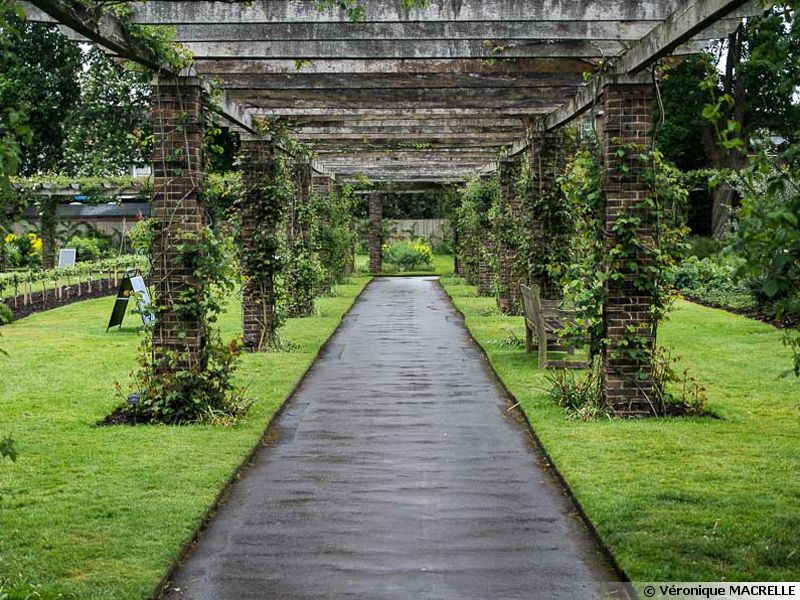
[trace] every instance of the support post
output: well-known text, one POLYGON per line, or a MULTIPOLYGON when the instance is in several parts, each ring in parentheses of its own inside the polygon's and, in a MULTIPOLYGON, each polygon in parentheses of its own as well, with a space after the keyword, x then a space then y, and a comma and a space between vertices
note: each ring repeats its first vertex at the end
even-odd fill
POLYGON ((528 283, 539 285, 543 298, 556 299, 562 295, 558 284, 548 272, 547 265, 553 254, 565 249, 568 243, 568 239, 561 239, 564 235, 557 216, 561 211, 563 204, 562 194, 557 181, 566 164, 568 153, 565 137, 562 130, 543 131, 541 128, 533 130, 529 144, 530 178, 530 194, 528 208, 528 215, 532 241, 527 258, 528 283))
POLYGON ((376 191, 369 192, 369 265, 370 273, 377 274, 382 271, 382 192, 376 191))
POLYGON ((506 159, 501 162, 499 172, 500 183, 499 214, 494 226, 495 230, 498 265, 498 283, 497 306, 504 313, 510 315, 521 315, 521 298, 519 288, 519 267, 516 263, 519 258, 519 251, 514 239, 515 223, 520 217, 520 199, 517 194, 515 178, 516 172, 516 164, 514 160, 506 159))
POLYGON ((276 336, 276 297, 274 271, 254 268, 247 257, 269 251, 268 246, 275 246, 276 251, 280 217, 280 208, 265 200, 264 195, 281 166, 277 159, 275 146, 272 142, 256 138, 243 138, 240 151, 240 164, 245 190, 243 200, 240 206, 242 266, 244 282, 242 293, 243 344, 246 351, 253 352, 267 349, 276 336), (276 215, 264 211, 275 211, 276 215))
POLYGON ((290 259, 294 264, 290 268, 286 276, 287 312, 289 317, 304 317, 312 314, 314 307, 314 281, 309 280, 305 269, 296 267, 303 261, 310 260, 311 255, 310 224, 310 216, 308 212, 311 199, 312 175, 312 169, 310 161, 300 158, 293 166, 293 173, 296 187, 288 222, 289 227, 288 244, 290 259))
POLYGON ((40 231, 42 243, 42 267, 45 269, 52 269, 56 266, 56 262, 58 214, 58 197, 54 195, 42 196, 39 202, 39 213, 40 231))
POLYGON ((316 174, 312 174, 311 193, 314 195, 325 197, 329 196, 333 188, 332 180, 329 175, 316 174))
POLYGON ((155 142, 153 160, 154 185, 153 214, 156 223, 153 250, 153 280, 157 310, 153 339, 154 357, 161 370, 178 369, 204 369, 206 362, 206 326, 204 314, 189 314, 181 308, 181 296, 201 290, 205 284, 196 277, 191 260, 187 260, 187 246, 198 242, 205 225, 205 216, 201 200, 201 189, 203 178, 203 93, 200 78, 189 76, 163 78, 155 84, 153 112, 155 142))
MULTIPOLYGON (((649 84, 615 84, 606 84, 604 91, 603 156, 604 160, 606 208, 605 217, 606 244, 608 250, 615 244, 614 227, 619 218, 644 217, 636 233, 641 248, 653 248, 655 243, 654 224, 647 216, 649 212, 643 206, 652 194, 646 175, 647 164, 626 158, 631 146, 651 148, 653 132, 653 86, 649 84)), ((654 346, 656 333, 651 311, 652 295, 636 287, 637 271, 641 270, 651 259, 647 250, 640 249, 633 261, 627 260, 614 264, 615 271, 622 276, 606 281, 606 302, 603 315, 605 334, 609 342, 603 351, 601 374, 603 393, 617 415, 633 417, 654 415, 653 393, 654 389, 652 358, 648 352, 631 355, 621 343, 628 336, 635 335, 649 340, 650 347, 654 346)))

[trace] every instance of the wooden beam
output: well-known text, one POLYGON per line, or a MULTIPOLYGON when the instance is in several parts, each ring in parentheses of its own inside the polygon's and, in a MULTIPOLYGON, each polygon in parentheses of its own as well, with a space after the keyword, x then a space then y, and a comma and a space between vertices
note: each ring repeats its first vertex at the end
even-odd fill
MULTIPOLYGON (((617 73, 632 74, 645 68, 670 53, 684 42, 690 39, 741 6, 748 4, 750 0, 698 0, 682 6, 635 44, 619 59, 616 67, 617 73)), ((716 37, 721 37, 718 32, 716 37)))
POLYGON ((474 40, 377 40, 301 41, 278 42, 268 41, 234 41, 188 42, 184 45, 199 59, 296 59, 300 60, 331 59, 365 59, 369 58, 390 59, 475 59, 496 60, 514 58, 546 58, 597 59, 616 55, 626 48, 623 43, 618 41, 552 40, 548 39, 532 40, 504 40, 498 44, 491 40, 480 39, 474 40))
MULTIPOLYGON (((677 0, 604 0, 600 2, 578 2, 574 0, 554 0, 547 2, 536 0, 479 0, 439 1, 432 2, 425 8, 408 10, 395 0, 370 0, 361 4, 366 10, 365 23, 405 22, 467 21, 610 21, 663 20, 678 6, 677 0)), ((346 11, 335 9, 318 11, 313 0, 291 0, 245 3, 196 1, 150 1, 130 4, 135 22, 172 25, 195 23, 250 23, 321 22, 350 23, 346 11)))
POLYGON ((628 41, 639 40, 661 21, 654 20, 607 21, 583 21, 579 20, 557 21, 512 21, 467 21, 457 22, 423 21, 372 23, 329 22, 207 23, 177 24, 176 29, 176 40, 180 42, 245 41, 264 41, 277 42, 362 40, 371 41, 428 40, 563 40, 628 41))
POLYGON ((212 73, 202 70, 202 66, 198 66, 198 72, 218 80, 224 88, 231 90, 297 90, 302 91, 317 90, 360 89, 438 89, 457 90, 463 88, 549 88, 569 86, 574 89, 579 87, 583 81, 582 73, 508 74, 446 73, 422 74, 334 74, 297 72, 292 74, 277 73, 271 74, 212 73))
POLYGON ((469 75, 491 74, 498 75, 539 74, 562 75, 567 74, 580 75, 593 67, 591 63, 578 59, 518 58, 510 60, 458 59, 381 59, 375 58, 353 59, 317 59, 301 65, 290 59, 245 59, 240 57, 232 60, 197 59, 195 63, 199 72, 214 75, 239 74, 261 75, 265 74, 302 75, 370 74, 375 75, 421 75, 436 74, 469 75))

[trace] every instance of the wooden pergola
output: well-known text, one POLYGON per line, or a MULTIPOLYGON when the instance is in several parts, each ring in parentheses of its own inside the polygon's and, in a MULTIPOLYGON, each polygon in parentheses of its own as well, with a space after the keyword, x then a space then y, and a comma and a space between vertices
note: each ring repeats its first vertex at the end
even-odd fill
MULTIPOLYGON (((553 185, 558 168, 559 128, 597 105, 602 108, 608 223, 627 210, 647 191, 636 173, 620 178, 612 158, 622 143, 648 143, 652 134, 653 65, 666 55, 693 53, 734 30, 743 17, 762 13, 761 2, 738 0, 431 0, 425 8, 407 10, 399 0, 362 0, 364 19, 352 23, 343 9, 318 10, 314 0, 257 0, 250 2, 174 1, 129 2, 131 22, 175 27, 178 41, 194 54, 192 69, 162 77, 158 117, 169 116, 178 89, 201 89, 214 79, 226 92, 219 103, 221 114, 245 135, 246 145, 258 143, 255 117, 284 117, 294 122, 292 135, 315 151, 314 171, 347 182, 364 175, 374 181, 413 186, 463 181, 472 176, 494 172, 515 158, 530 160, 541 190, 553 185)), ((156 68, 162 67, 148 51, 129 38, 118 19, 92 10, 73 0, 33 0, 27 3, 31 19, 57 22, 76 38, 94 41, 113 53, 156 68)), ((630 324, 645 329, 650 319, 649 298, 622 284, 607 293, 606 326, 610 338, 630 324)), ((629 375, 642 366, 610 362, 604 370, 606 394, 622 412, 633 414, 647 410, 641 398, 648 392, 629 375)), ((156 166, 156 216, 178 211, 189 217, 194 209, 190 180, 156 166)), ((269 160, 268 155, 245 147, 246 166, 269 160)), ((505 202, 515 202, 506 184, 502 193, 505 202)), ((259 298, 244 298, 264 313, 259 298)), ((168 140, 169 132, 156 126, 156 135, 168 140)), ((182 227, 197 227, 196 221, 183 219, 182 227)), ((166 332, 163 345, 178 344, 166 332)), ((202 90, 189 96, 201 102, 202 90)), ((515 287, 506 280, 507 295, 515 287)), ((160 275, 174 277, 166 267, 160 275)))

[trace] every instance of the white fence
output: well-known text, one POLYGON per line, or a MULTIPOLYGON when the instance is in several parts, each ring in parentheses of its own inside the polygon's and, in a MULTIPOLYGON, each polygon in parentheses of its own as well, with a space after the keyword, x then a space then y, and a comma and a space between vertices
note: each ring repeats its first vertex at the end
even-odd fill
POLYGON ((450 238, 450 227, 448 219, 420 219, 412 220, 387 220, 385 223, 390 232, 390 242, 422 238, 430 242, 436 243, 450 238))

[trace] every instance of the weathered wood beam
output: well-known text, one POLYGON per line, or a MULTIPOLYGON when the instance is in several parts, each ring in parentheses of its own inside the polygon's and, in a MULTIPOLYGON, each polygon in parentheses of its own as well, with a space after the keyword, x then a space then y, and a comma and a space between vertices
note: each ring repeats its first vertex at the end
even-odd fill
POLYGON ((499 128, 512 129, 520 129, 525 122, 519 118, 488 118, 484 119, 474 118, 440 118, 432 117, 428 119, 405 119, 402 114, 395 119, 377 119, 373 120, 359 119, 352 119, 344 120, 334 117, 330 118, 320 117, 312 123, 304 123, 300 126, 293 127, 295 131, 305 131, 309 128, 326 128, 332 132, 339 130, 352 133, 353 131, 383 129, 392 130, 400 128, 410 130, 418 127, 461 128, 495 130, 499 128))
POLYGON ((212 73, 197 69, 201 74, 216 78, 224 88, 231 90, 266 90, 275 89, 284 90, 371 89, 397 89, 401 90, 414 88, 429 89, 489 88, 547 88, 569 86, 577 89, 583 82, 582 73, 506 74, 479 74, 473 73, 455 74, 445 73, 427 74, 333 74, 296 72, 292 74, 277 73, 271 74, 212 73))
POLYGON ((312 60, 319 58, 332 59, 363 59, 370 58, 393 59, 478 59, 495 60, 513 58, 547 58, 596 59, 616 55, 626 48, 622 42, 602 40, 595 41, 575 40, 504 40, 498 45, 491 40, 375 40, 301 41, 277 42, 260 40, 255 41, 188 42, 184 45, 199 59, 278 59, 282 58, 312 60))
POLYGON ((311 134, 299 133, 294 133, 290 136, 295 140, 312 142, 319 141, 336 142, 344 144, 349 141, 364 142, 371 142, 384 141, 388 142, 435 143, 439 145, 450 143, 461 145, 472 143, 479 144, 488 142, 494 144, 512 144, 520 134, 518 131, 500 132, 427 133, 390 132, 379 130, 373 133, 331 133, 323 132, 311 134))
POLYGON ((376 58, 354 59, 317 59, 301 65, 290 59, 248 59, 238 58, 233 60, 196 59, 196 66, 199 72, 206 74, 268 74, 307 75, 324 74, 329 75, 346 74, 402 75, 448 74, 463 75, 493 74, 497 75, 536 74, 546 74, 561 75, 570 73, 579 75, 592 68, 592 64, 579 59, 519 58, 511 60, 457 59, 380 59, 376 58))
POLYGON ((412 149, 441 150, 482 148, 483 149, 494 149, 495 153, 510 145, 512 143, 505 140, 495 141, 488 140, 440 138, 432 138, 425 140, 398 140, 394 139, 374 140, 331 140, 307 141, 313 150, 321 155, 326 152, 344 150, 353 153, 383 151, 402 151, 412 149))
POLYGON ((235 100, 256 108, 271 108, 298 107, 335 109, 340 108, 384 107, 396 109, 403 108, 474 108, 491 107, 490 112, 498 108, 539 108, 539 112, 545 112, 555 108, 577 90, 572 86, 563 86, 558 88, 540 88, 533 92, 517 88, 462 88, 457 95, 450 90, 425 89, 353 90, 344 89, 332 90, 312 90, 301 92, 294 90, 233 90, 229 93, 235 100))
MULTIPOLYGON (((547 2, 536 0, 468 0, 431 2, 426 8, 408 10, 395 0, 370 0, 361 4, 366 9, 365 22, 434 21, 606 21, 663 20, 677 7, 677 0, 604 0, 600 2, 578 2, 574 0, 554 0, 547 2)), ((250 4, 200 1, 153 1, 131 4, 136 22, 156 24, 221 23, 242 23, 327 22, 350 23, 345 11, 333 9, 318 12, 314 2, 305 0, 254 2, 250 4)))
POLYGON ((345 121, 353 119, 366 120, 376 120, 400 117, 404 119, 415 119, 424 120, 434 118, 492 118, 515 117, 523 118, 542 114, 542 109, 523 107, 500 108, 491 106, 475 108, 451 107, 433 108, 407 107, 399 114, 397 109, 377 106, 369 107, 345 108, 339 106, 331 108, 283 106, 271 108, 257 108, 253 110, 254 115, 269 118, 285 118, 298 123, 319 118, 334 119, 345 121))
POLYGON ((400 150, 385 149, 381 150, 354 152, 348 149, 340 148, 335 148, 328 150, 320 150, 318 154, 326 164, 345 163, 351 162, 355 155, 360 160, 370 162, 393 161, 403 161, 420 162, 444 160, 448 159, 469 161, 473 160, 482 161, 494 158, 494 149, 472 148, 426 149, 417 149, 411 148, 400 150))
POLYGON ((414 127, 332 127, 328 126, 318 127, 304 127, 293 131, 292 136, 298 139, 372 139, 385 137, 399 139, 414 136, 421 136, 425 137, 436 136, 446 137, 455 135, 476 136, 486 136, 497 135, 514 138, 525 133, 524 127, 518 125, 513 127, 505 126, 494 127, 490 126, 481 127, 475 126, 462 127, 462 126, 415 125, 414 127))
POLYGON ((525 40, 611 40, 624 41, 639 40, 661 21, 654 20, 624 21, 581 21, 577 20, 559 21, 475 21, 457 22, 425 21, 370 23, 331 22, 215 23, 177 24, 176 29, 176 41, 183 42, 226 41, 232 40, 281 42, 286 41, 340 41, 345 39, 374 41, 425 40, 504 40, 508 39, 525 40))
MULTIPOLYGON (((688 3, 680 7, 633 46, 618 60, 616 67, 617 73, 633 74, 652 64, 664 56, 668 55, 685 41, 702 32, 741 6, 749 4, 749 0, 702 0, 688 3)), ((726 33, 716 29, 712 37, 722 37, 726 33)))

